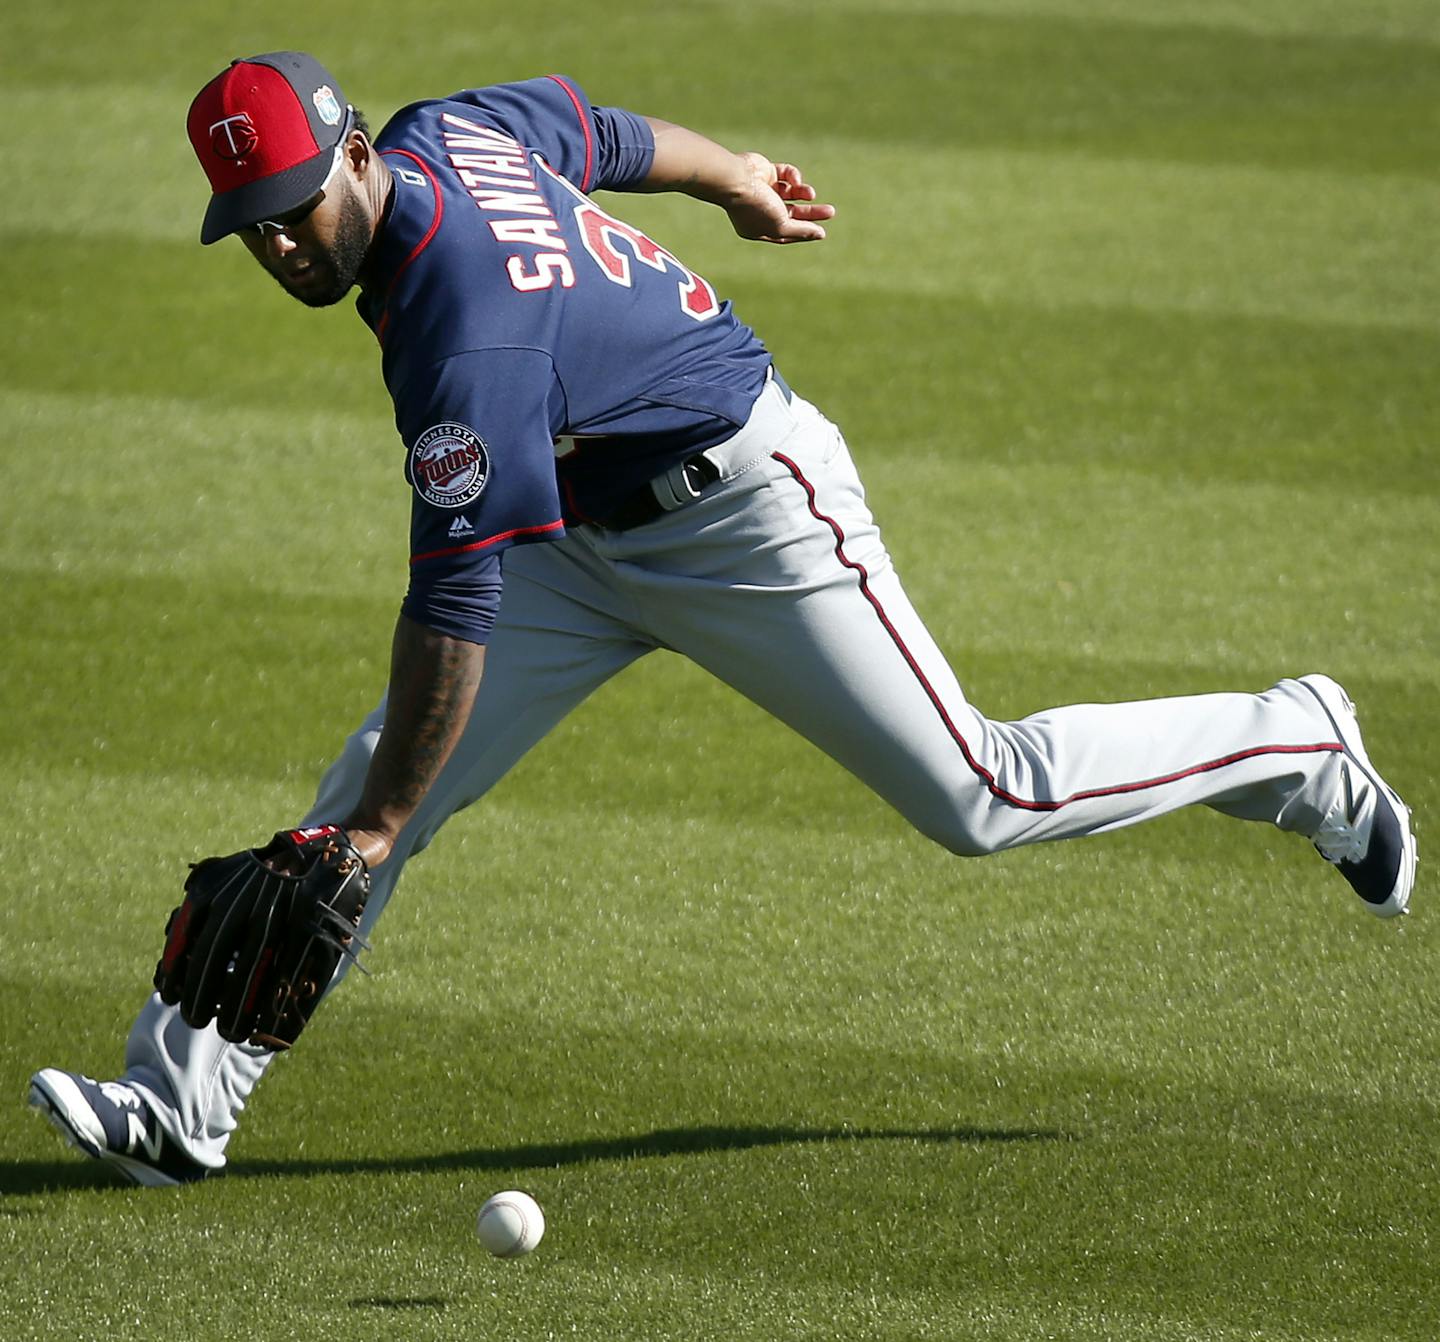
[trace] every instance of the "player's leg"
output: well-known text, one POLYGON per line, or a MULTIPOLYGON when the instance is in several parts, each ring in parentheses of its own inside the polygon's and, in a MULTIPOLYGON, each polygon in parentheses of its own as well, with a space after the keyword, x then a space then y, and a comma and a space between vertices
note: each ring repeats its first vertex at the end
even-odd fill
MULTIPOLYGON (((422 850, 449 816, 478 798, 565 715, 599 685, 654 646, 630 628, 606 580, 607 568, 580 544, 567 541, 518 549, 506 556, 505 593, 472 717, 459 746, 387 861, 375 869, 362 932, 367 936, 386 904, 408 859, 422 850)), ((223 1040, 212 1026, 194 1030, 153 994, 141 1009, 128 1037, 122 1082, 102 1084, 49 1068, 36 1076, 31 1100, 82 1148, 107 1160, 136 1181, 173 1183, 224 1165, 224 1150, 248 1098, 275 1055, 269 1051, 223 1040), (152 1145, 175 1177, 162 1176, 144 1148, 152 1145)), ((351 737, 323 779, 307 823, 343 819, 358 797, 384 718, 383 702, 351 737)))
POLYGON ((622 540, 615 554, 635 576, 638 603, 665 640, 810 738, 884 797, 924 832, 959 854, 984 854, 1035 841, 1103 832, 1197 803, 1313 837, 1335 813, 1344 772, 1356 758, 1312 686, 1291 679, 1259 694, 1214 694, 1116 704, 1083 704, 1040 712, 1017 722, 992 722, 968 703, 945 659, 908 601, 886 553, 838 430, 797 399, 794 429, 783 434, 769 460, 715 496, 622 540), (683 529, 704 527, 704 549, 687 548, 683 529))

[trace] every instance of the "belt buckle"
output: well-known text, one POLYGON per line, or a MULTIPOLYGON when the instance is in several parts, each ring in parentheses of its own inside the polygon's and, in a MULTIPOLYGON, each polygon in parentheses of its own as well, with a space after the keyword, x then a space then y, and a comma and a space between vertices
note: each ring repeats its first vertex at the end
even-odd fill
POLYGON ((676 510, 698 499, 706 487, 720 478, 719 469, 701 451, 674 465, 652 479, 648 487, 653 493, 660 508, 667 512, 676 510))
POLYGON ((691 499, 698 498, 707 485, 718 479, 719 471, 701 453, 682 462, 680 466, 680 475, 689 491, 691 499), (706 471, 707 465, 711 470, 706 471))

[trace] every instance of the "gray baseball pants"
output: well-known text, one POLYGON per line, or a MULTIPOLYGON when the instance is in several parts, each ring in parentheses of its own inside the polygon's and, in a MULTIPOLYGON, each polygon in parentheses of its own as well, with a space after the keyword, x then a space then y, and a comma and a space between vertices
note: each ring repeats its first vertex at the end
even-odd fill
MULTIPOLYGON (((1068 838, 1116 829, 1195 803, 1306 835, 1315 832, 1335 791, 1340 746, 1314 698, 1288 680, 1260 694, 1234 693, 1058 708, 1009 723, 989 721, 970 705, 894 574, 842 436, 815 408, 771 383, 739 435, 713 452, 723 479, 695 501, 625 533, 580 526, 561 541, 514 548, 505 557, 505 593, 472 717, 459 747, 374 879, 362 930, 368 937, 408 860, 423 849, 451 815, 475 801, 576 705, 609 678, 656 647, 685 655, 797 730, 867 784, 925 834, 960 855, 981 855, 1041 840, 1068 838)), ((190 1028, 152 995, 128 1036, 125 1077, 150 1100, 163 1127, 200 1163, 219 1168, 239 1115, 273 1054, 190 1028)), ((357 800, 386 711, 383 701, 356 731, 325 775, 305 824, 343 820, 357 800)))

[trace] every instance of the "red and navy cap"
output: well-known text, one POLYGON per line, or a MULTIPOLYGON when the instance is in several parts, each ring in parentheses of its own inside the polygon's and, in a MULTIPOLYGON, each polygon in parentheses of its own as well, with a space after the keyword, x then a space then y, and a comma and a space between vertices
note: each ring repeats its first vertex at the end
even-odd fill
POLYGON ((353 121, 353 112, 330 74, 310 56, 297 52, 273 52, 235 61, 201 90, 190 107, 187 124, 190 141, 214 191, 201 230, 201 243, 209 245, 240 228, 284 214, 320 191, 333 171, 353 121))

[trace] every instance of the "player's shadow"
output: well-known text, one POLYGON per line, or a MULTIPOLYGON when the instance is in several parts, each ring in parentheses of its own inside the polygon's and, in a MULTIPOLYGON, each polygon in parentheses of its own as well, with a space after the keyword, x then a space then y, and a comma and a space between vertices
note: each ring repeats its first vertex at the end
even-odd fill
MULTIPOLYGON (((751 1126, 747 1127, 709 1126, 663 1129, 637 1135, 403 1156, 394 1155, 341 1159, 243 1159, 230 1163, 224 1176, 228 1179, 303 1177, 338 1174, 349 1175, 539 1170, 602 1161, 660 1158, 798 1144, 892 1141, 949 1145, 1072 1140, 1070 1133, 1050 1129, 958 1127, 911 1129, 907 1128, 751 1126)), ((90 1161, 25 1161, 0 1163, 0 1195, 32 1194, 99 1183, 123 1187, 113 1174, 90 1161)), ((25 1209, 0 1206, 0 1216, 25 1214, 25 1209)))
POLYGON ((230 1168, 231 1177, 305 1176, 318 1174, 423 1173, 546 1169, 602 1161, 622 1161, 724 1152, 793 1144, 887 1140, 945 1144, 1067 1140, 1068 1135, 1058 1131, 1031 1129, 985 1129, 969 1127, 932 1129, 825 1128, 710 1126, 662 1129, 639 1135, 437 1153, 407 1157, 370 1157, 347 1159, 293 1159, 236 1161, 230 1168))
POLYGON ((341 1161, 235 1161, 229 1172, 242 1178, 271 1178, 276 1175, 359 1174, 440 1174, 453 1171, 499 1171, 507 1169, 551 1169, 600 1161, 631 1161, 668 1156, 702 1155, 723 1150, 748 1150, 761 1146, 789 1146, 807 1142, 1041 1142, 1066 1139, 1065 1133, 1000 1127, 943 1127, 939 1129, 906 1129, 871 1127, 663 1127, 654 1131, 624 1138, 592 1138, 578 1142, 529 1143, 481 1150, 451 1150, 420 1156, 369 1156, 341 1161))

